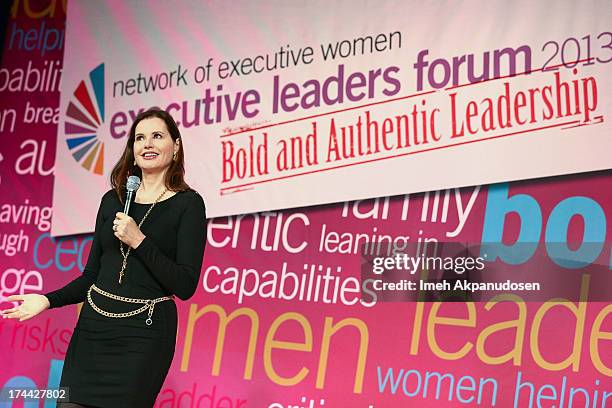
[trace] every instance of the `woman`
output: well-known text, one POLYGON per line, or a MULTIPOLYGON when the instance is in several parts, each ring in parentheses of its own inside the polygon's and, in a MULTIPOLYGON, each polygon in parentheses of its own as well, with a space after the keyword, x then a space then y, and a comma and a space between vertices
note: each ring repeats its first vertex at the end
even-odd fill
POLYGON ((62 288, 44 295, 32 294, 11 296, 8 300, 21 301, 20 305, 2 312, 3 317, 26 320, 49 308, 85 302, 67 350, 61 382, 61 387, 68 387, 70 403, 59 403, 58 407, 152 407, 167 374, 174 354, 177 325, 177 313, 173 296, 186 300, 193 295, 198 284, 206 237, 205 207, 201 196, 184 182, 184 155, 179 131, 172 117, 164 111, 151 109, 138 115, 131 128, 124 152, 111 174, 112 189, 103 196, 96 220, 95 233, 87 264, 82 275, 62 288), (142 182, 135 195, 129 215, 123 213, 126 178, 131 175, 141 176, 142 182))

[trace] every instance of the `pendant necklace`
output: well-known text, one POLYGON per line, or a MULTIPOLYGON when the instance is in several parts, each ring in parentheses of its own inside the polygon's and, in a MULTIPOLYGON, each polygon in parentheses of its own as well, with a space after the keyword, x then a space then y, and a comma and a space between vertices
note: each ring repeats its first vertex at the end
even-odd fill
MULTIPOLYGON (((118 281, 120 285, 121 284, 127 265, 127 259, 130 253, 132 248, 129 246, 126 252, 123 247, 123 242, 120 241, 120 250, 123 258, 121 270, 119 272, 119 277, 118 281)), ((160 201, 167 191, 166 188, 157 198, 151 205, 138 225, 139 229, 156 204, 160 201)))

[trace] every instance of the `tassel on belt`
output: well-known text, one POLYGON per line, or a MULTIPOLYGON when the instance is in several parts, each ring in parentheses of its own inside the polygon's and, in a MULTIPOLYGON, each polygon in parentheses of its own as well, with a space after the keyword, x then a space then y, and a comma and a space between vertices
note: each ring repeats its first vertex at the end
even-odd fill
POLYGON ((147 310, 148 310, 148 316, 146 320, 147 325, 152 325, 152 317, 155 305, 160 302, 168 300, 172 300, 175 296, 167 296, 154 299, 148 299, 130 298, 116 295, 105 291, 99 288, 94 284, 92 284, 87 293, 87 299, 89 304, 95 311, 104 316, 112 318, 125 318, 137 315, 147 310), (120 313, 113 313, 105 311, 96 306, 93 301, 91 295, 92 289, 98 293, 111 299, 128 303, 143 304, 143 306, 130 312, 120 313))

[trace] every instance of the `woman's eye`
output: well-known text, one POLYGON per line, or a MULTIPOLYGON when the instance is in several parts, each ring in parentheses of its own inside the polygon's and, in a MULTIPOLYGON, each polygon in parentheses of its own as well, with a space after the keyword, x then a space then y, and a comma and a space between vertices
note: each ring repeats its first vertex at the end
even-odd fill
POLYGON ((155 136, 153 137, 158 138, 162 138, 162 134, 157 133, 153 135, 155 136))
POLYGON ((138 141, 139 141, 143 140, 143 136, 136 136, 135 140, 138 141))

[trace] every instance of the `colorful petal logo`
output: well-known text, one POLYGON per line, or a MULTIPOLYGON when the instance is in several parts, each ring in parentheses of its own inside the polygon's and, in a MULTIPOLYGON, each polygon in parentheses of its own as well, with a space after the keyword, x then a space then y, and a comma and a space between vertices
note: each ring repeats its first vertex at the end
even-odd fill
POLYGON ((83 79, 76 88, 70 101, 66 112, 65 131, 67 138, 66 142, 73 157, 81 166, 95 174, 103 175, 104 165, 104 144, 98 135, 98 130, 104 121, 104 64, 101 64, 90 72, 87 84, 83 79))

